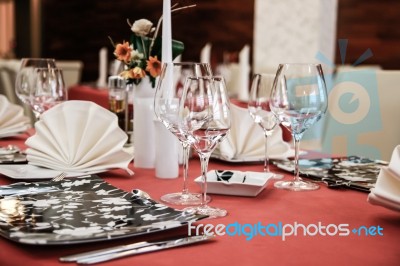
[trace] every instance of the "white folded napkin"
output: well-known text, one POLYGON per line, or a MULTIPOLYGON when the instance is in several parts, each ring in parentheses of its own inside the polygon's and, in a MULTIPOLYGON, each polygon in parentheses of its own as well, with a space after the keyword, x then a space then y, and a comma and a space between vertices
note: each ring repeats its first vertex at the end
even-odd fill
POLYGON ((4 95, 0 95, 0 138, 13 135, 27 130, 30 126, 30 119, 23 114, 23 108, 18 105, 10 103, 4 95))
POLYGON ((400 211, 400 144, 394 150, 388 167, 382 167, 381 169, 374 188, 373 188, 368 196, 368 201, 372 204, 382 206, 395 211, 400 211))
MULTIPOLYGON (((233 161, 237 160, 248 161, 253 161, 263 160, 265 156, 265 137, 263 131, 259 125, 257 125, 251 117, 247 109, 231 104, 231 129, 224 140, 217 147, 213 153, 214 157, 233 161)), ((282 136, 282 129, 277 125, 272 135, 268 137, 268 153, 270 158, 286 158, 291 151, 289 144, 283 141, 282 136)))
POLYGON ((133 158, 134 156, 123 151, 123 147, 127 140, 127 136, 123 130, 119 128, 117 116, 108 110, 92 102, 86 101, 67 101, 50 109, 43 114, 35 125, 36 134, 26 140, 27 150, 27 158, 30 164, 63 171, 90 172, 118 168, 124 169, 129 172, 128 165, 133 158))

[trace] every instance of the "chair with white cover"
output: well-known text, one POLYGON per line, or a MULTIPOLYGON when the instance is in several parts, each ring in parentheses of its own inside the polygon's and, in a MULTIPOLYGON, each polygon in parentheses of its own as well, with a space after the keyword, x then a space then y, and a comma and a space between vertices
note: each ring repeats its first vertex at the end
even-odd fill
POLYGON ((337 155, 356 155, 376 159, 389 160, 393 150, 396 146, 400 144, 400 125, 398 117, 400 110, 399 104, 400 94, 400 70, 386 70, 362 69, 360 70, 339 72, 333 79, 334 83, 330 86, 328 111, 325 118, 324 131, 322 135, 321 150, 326 153, 331 153, 337 155))
POLYGON ((8 60, 4 59, 0 59, 0 94, 4 95, 8 98, 9 102, 20 105, 24 108, 24 113, 29 117, 31 121, 34 121, 34 116, 30 107, 22 103, 18 98, 15 92, 15 84, 16 76, 20 66, 20 61, 15 59, 10 59, 8 60))
POLYGON ((63 71, 64 81, 67 88, 71 87, 73 85, 79 84, 81 80, 82 73, 83 67, 84 65, 82 61, 78 60, 56 60, 56 63, 57 67, 62 69, 63 71))

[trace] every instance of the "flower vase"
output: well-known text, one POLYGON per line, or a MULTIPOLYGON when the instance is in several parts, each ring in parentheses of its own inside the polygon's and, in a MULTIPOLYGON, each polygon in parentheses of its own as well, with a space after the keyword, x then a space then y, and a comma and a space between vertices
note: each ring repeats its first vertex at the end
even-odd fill
POLYGON ((154 123, 155 117, 153 105, 154 105, 154 97, 155 89, 148 78, 144 78, 138 85, 134 85, 133 100, 134 117, 133 122, 133 134, 134 156, 134 166, 138 168, 154 168, 156 155, 155 144, 155 128, 154 123))
POLYGON ((134 147, 134 166, 138 168, 155 168, 155 176, 161 178, 176 178, 179 174, 179 164, 178 149, 180 145, 176 137, 155 117, 154 108, 154 100, 155 88, 153 88, 150 80, 145 78, 135 87, 134 94, 134 139, 133 143, 134 147))

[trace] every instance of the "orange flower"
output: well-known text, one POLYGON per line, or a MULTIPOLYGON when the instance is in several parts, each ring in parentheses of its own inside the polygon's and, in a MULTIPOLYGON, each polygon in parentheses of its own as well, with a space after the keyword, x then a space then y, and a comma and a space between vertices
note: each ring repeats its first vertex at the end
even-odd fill
POLYGON ((131 70, 126 70, 122 72, 119 74, 120 76, 126 79, 133 79, 133 75, 131 74, 131 70))
POLYGON ((161 71, 161 64, 159 60, 158 61, 157 56, 153 57, 151 56, 150 56, 148 61, 147 59, 147 64, 146 71, 148 71, 153 78, 154 76, 154 78, 160 75, 161 71))
POLYGON ((118 60, 123 61, 126 63, 129 63, 131 59, 131 53, 132 49, 129 44, 129 42, 125 42, 122 44, 117 44, 115 49, 114 54, 117 58, 118 60))
POLYGON ((134 78, 138 79, 143 78, 147 75, 146 74, 145 72, 142 68, 138 67, 136 67, 131 70, 131 71, 133 74, 134 78))
POLYGON ((127 79, 140 79, 145 77, 146 75, 145 71, 139 67, 135 67, 135 68, 127 70, 124 71, 120 73, 120 76, 127 79))

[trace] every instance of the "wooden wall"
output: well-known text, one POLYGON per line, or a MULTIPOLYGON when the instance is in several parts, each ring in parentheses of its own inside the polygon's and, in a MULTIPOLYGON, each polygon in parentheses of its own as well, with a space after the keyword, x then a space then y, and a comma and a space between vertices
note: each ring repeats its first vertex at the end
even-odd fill
MULTIPOLYGON (((101 47, 105 46, 109 48, 109 58, 112 59, 112 47, 107 36, 112 37, 115 41, 128 40, 130 31, 125 19, 129 18, 132 22, 137 19, 146 18, 156 23, 162 11, 162 0, 118 0, 110 1, 88 0, 70 0, 66 1, 48 0, 43 0, 43 32, 42 55, 59 59, 81 59, 85 65, 83 76, 83 81, 92 81, 97 78, 98 60, 98 52, 101 47)), ((222 52, 237 52, 246 44, 252 45, 253 25, 253 0, 209 0, 187 1, 183 0, 180 5, 196 3, 197 7, 173 16, 173 38, 183 41, 186 46, 184 60, 199 60, 200 49, 209 41, 213 43, 213 61, 222 62, 222 52)), ((339 0, 337 37, 349 40, 346 63, 351 64, 367 49, 371 49, 374 55, 364 63, 371 64, 378 64, 387 69, 400 69, 400 0, 339 0)), ((338 51, 336 63, 341 62, 338 51)))
MULTIPOLYGON (((365 52, 369 47, 372 50, 373 56, 363 63, 368 64, 377 64, 386 69, 400 69, 400 0, 339 0, 337 35, 337 39, 348 39, 348 46, 346 60, 347 65, 355 62, 361 54, 365 52)), ((340 56, 338 51, 336 54, 336 63, 340 63, 340 56)))

